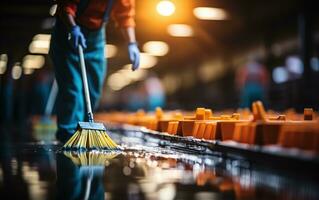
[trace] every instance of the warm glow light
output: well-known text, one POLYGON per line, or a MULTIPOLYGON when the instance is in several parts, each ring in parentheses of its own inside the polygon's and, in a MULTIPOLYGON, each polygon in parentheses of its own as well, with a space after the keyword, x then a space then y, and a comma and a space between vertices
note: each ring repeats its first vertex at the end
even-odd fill
POLYGON ((1 54, 0 56, 0 60, 5 61, 7 62, 8 58, 7 54, 1 54))
POLYGON ((123 89, 126 86, 136 81, 138 81, 142 80, 146 77, 147 73, 146 69, 150 68, 156 65, 158 61, 156 57, 153 56, 146 53, 141 53, 140 56, 140 66, 138 70, 134 71, 132 71, 132 64, 130 64, 124 65, 122 69, 110 75, 107 82, 109 87, 113 90, 116 91, 123 89))
POLYGON ((176 37, 189 37, 194 35, 193 30, 191 26, 184 24, 172 24, 168 26, 167 30, 170 35, 176 37))
MULTIPOLYGON (((139 69, 148 69, 154 67, 158 62, 158 61, 157 57, 151 55, 147 53, 140 53, 140 64, 139 69)), ((131 71, 132 66, 131 64, 128 64, 124 66, 124 69, 130 69, 131 71)))
POLYGON ((141 80, 146 77, 147 73, 147 71, 142 69, 141 69, 134 71, 130 70, 132 69, 127 69, 130 64, 126 65, 125 65, 122 70, 119 70, 118 73, 121 73, 123 77, 123 78, 128 79, 132 82, 141 80))
POLYGON ((45 63, 45 59, 44 56, 38 55, 26 55, 23 59, 23 68, 32 69, 38 69, 42 67, 43 67, 44 63, 45 63))
POLYGON ((0 60, 0 74, 4 74, 6 70, 6 64, 8 63, 4 62, 6 61, 0 60))
POLYGON ((154 67, 157 63, 158 61, 159 60, 155 57, 146 53, 140 53, 140 69, 146 69, 154 67))
POLYGON ((50 42, 48 41, 41 41, 35 40, 37 41, 32 41, 30 45, 29 46, 29 50, 31 53, 40 54, 48 54, 50 42))
POLYGON ((22 69, 20 65, 20 63, 15 63, 15 64, 12 69, 12 78, 16 80, 20 78, 22 74, 22 69))
POLYGON ((117 73, 112 74, 108 79, 108 84, 111 89, 115 91, 121 90, 123 88, 129 84, 130 84, 131 81, 123 76, 121 73, 115 72, 117 73))
POLYGON ((37 40, 46 41, 50 41, 51 37, 51 35, 49 34, 38 34, 33 37, 33 41, 37 40))
POLYGON ((150 42, 146 42, 143 46, 143 50, 147 53, 154 56, 163 56, 167 54, 169 50, 169 47, 167 43, 160 41, 148 41, 150 42))
POLYGON ((142 69, 140 69, 136 71, 132 71, 131 68, 131 64, 128 64, 123 66, 123 69, 119 70, 111 75, 110 76, 108 80, 108 84, 111 89, 115 91, 117 91, 123 89, 124 87, 137 81, 143 80, 147 75, 147 71, 142 69))
POLYGON ((156 9, 159 14, 163 16, 171 16, 175 11, 175 6, 172 2, 167 0, 162 0, 164 1, 160 1, 157 5, 156 9))
POLYGON ((223 20, 227 19, 227 14, 225 10, 219 8, 207 7, 198 7, 193 10, 194 15, 199 19, 204 20, 223 20))
POLYGON ((109 58, 113 57, 117 54, 118 50, 116 46, 111 44, 106 44, 105 47, 105 53, 104 51, 105 58, 109 58))
POLYGON ((33 74, 34 70, 34 69, 29 68, 25 68, 24 67, 23 72, 25 75, 29 75, 33 74))
POLYGON ((0 57, 0 74, 4 74, 6 70, 7 66, 8 56, 5 54, 1 54, 0 57))
POLYGON ((38 34, 33 37, 33 40, 29 46, 29 50, 31 53, 40 54, 48 54, 50 43, 51 35, 49 34, 38 34))

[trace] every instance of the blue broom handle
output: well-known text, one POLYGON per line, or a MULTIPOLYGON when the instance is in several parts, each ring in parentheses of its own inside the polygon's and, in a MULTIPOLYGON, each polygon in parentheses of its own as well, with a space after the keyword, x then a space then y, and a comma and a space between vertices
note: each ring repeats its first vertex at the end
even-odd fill
POLYGON ((89 122, 93 122, 93 115, 91 106, 91 102, 89 94, 89 90, 87 76, 86 70, 84 57, 83 50, 83 49, 81 45, 79 45, 78 48, 79 55, 80 59, 80 63, 82 76, 83 86, 84 87, 85 101, 87 110, 88 118, 89 122))

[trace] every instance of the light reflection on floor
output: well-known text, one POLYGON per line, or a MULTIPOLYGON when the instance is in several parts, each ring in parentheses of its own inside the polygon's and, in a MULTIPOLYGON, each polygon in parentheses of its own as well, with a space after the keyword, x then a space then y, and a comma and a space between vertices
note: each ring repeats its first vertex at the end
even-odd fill
POLYGON ((131 133, 122 131, 118 132, 114 131, 109 134, 126 149, 115 154, 91 152, 82 154, 66 153, 59 151, 60 146, 53 143, 36 142, 36 138, 27 142, 13 143, 11 137, 1 138, 0 147, 1 164, 0 169, 0 199, 160 199, 258 199, 319 199, 318 182, 310 179, 283 175, 271 170, 260 170, 247 161, 231 158, 227 158, 215 152, 204 154, 195 153, 204 149, 196 148, 188 153, 185 149, 163 146, 158 139, 149 138, 138 132, 131 133))

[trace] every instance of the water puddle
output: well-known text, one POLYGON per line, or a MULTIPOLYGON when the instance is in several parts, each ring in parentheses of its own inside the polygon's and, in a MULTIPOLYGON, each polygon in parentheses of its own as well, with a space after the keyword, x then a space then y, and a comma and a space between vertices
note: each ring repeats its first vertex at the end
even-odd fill
POLYGON ((201 146, 193 146, 189 152, 184 145, 171 145, 156 138, 148 137, 136 131, 119 131, 113 130, 110 134, 114 140, 122 146, 125 150, 117 152, 99 152, 95 151, 78 153, 74 152, 63 152, 59 150, 61 146, 54 143, 43 142, 29 143, 22 143, 15 145, 1 142, 0 189, 0 199, 122 199, 149 199, 153 200, 194 199, 286 199, 319 199, 319 183, 309 178, 303 178, 278 172, 271 169, 266 169, 257 166, 243 158, 234 158, 225 156, 219 152, 210 151, 201 146))

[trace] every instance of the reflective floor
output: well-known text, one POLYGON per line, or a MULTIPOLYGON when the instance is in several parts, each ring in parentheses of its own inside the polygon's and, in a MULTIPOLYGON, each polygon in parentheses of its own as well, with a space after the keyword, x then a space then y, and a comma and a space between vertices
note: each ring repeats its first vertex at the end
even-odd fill
POLYGON ((1 131, 0 150, 0 199, 133 199, 171 200, 176 199, 258 199, 319 199, 319 182, 310 176, 303 176, 303 171, 293 171, 292 165, 289 173, 275 170, 270 167, 259 166, 250 160, 240 157, 229 156, 219 152, 212 151, 202 146, 195 146, 189 147, 181 145, 171 144, 135 130, 119 130, 113 129, 108 132, 113 139, 125 148, 120 152, 94 152, 80 154, 60 151, 61 145, 52 142, 52 130, 27 130, 23 133, 5 129, 1 131))

